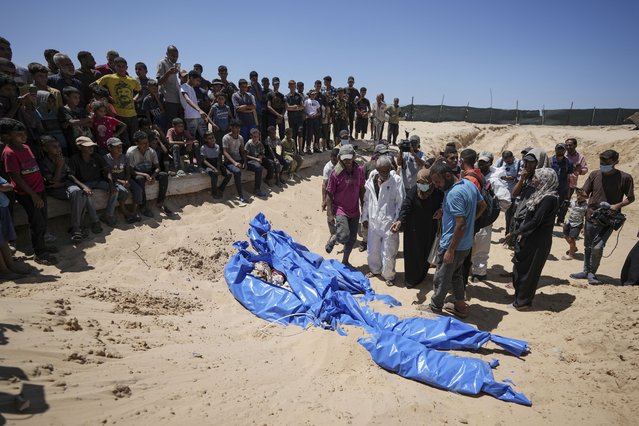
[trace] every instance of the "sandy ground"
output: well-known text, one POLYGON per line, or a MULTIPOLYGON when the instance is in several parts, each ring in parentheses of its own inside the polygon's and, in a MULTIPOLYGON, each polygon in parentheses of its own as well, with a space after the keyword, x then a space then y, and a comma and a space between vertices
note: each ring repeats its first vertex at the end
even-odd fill
MULTIPOLYGON (((495 223, 488 281, 469 286, 471 313, 468 321, 478 328, 529 341, 532 352, 520 359, 505 354, 489 344, 485 350, 467 355, 489 360, 495 357, 502 363, 493 373, 498 380, 509 379, 534 402, 532 408, 505 403, 488 396, 468 397, 436 389, 383 371, 356 342, 362 331, 350 329, 347 338, 326 330, 273 327, 246 311, 229 293, 221 271, 233 251, 230 243, 244 238, 250 218, 262 211, 277 229, 282 229, 319 254, 328 235, 324 215, 320 210, 320 167, 304 170, 303 179, 265 200, 254 199, 246 208, 232 208, 230 202, 216 203, 205 193, 171 198, 170 203, 179 212, 174 219, 147 220, 143 225, 110 231, 76 248, 62 243, 59 266, 42 268, 38 277, 0 285, 0 423, 17 424, 231 424, 513 424, 632 424, 639 406, 639 288, 615 286, 624 258, 637 239, 639 204, 626 208, 628 219, 612 257, 604 260, 599 273, 612 284, 587 287, 568 278, 568 273, 580 270, 580 261, 559 261, 567 246, 560 237, 553 240, 552 253, 543 272, 533 312, 516 312, 506 308, 511 299, 503 272, 511 270, 510 253, 497 243, 503 232, 503 218, 495 223), (33 407, 20 414, 5 404, 24 387, 33 407)), ((596 153, 613 146, 622 154, 620 168, 639 176, 639 133, 627 127, 595 127, 492 126, 461 123, 408 123, 404 128, 421 136, 424 151, 438 150, 448 141, 496 152, 509 148, 516 152, 529 145, 550 149, 569 136, 577 137, 592 166, 596 166, 596 153)), ((403 288, 403 259, 399 251, 397 287, 390 288, 373 279, 373 288, 401 300, 402 306, 392 309, 377 303, 374 308, 404 317, 419 315, 414 305, 430 299, 431 276, 416 289, 403 288)), ((59 241, 65 240, 65 217, 52 221, 59 241)), ((365 255, 355 250, 351 262, 366 271, 365 255)), ((609 254, 619 235, 613 234, 604 253, 609 254)))

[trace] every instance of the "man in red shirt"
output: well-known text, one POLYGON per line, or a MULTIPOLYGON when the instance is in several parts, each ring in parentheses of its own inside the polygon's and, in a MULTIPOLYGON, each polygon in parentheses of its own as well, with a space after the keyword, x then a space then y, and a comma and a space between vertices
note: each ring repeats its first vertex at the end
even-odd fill
POLYGON ((329 224, 335 224, 336 232, 329 239, 325 247, 327 253, 331 253, 336 243, 344 244, 342 264, 350 267, 349 257, 356 240, 360 213, 360 206, 365 192, 364 185, 365 181, 363 168, 354 162, 354 148, 350 144, 340 147, 339 156, 339 162, 329 176, 326 192, 327 219, 329 224))

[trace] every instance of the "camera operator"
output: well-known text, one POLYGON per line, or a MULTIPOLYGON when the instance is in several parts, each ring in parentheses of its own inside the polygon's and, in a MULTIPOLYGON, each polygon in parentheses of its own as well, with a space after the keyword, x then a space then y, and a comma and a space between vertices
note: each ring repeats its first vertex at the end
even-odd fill
POLYGON ((416 184, 418 171, 425 166, 424 154, 420 149, 420 139, 418 135, 413 135, 407 140, 402 140, 400 147, 400 154, 397 158, 397 164, 398 168, 401 168, 401 175, 407 194, 416 184))
POLYGON ((619 159, 619 153, 613 150, 606 150, 599 155, 600 169, 592 172, 587 179, 583 187, 583 192, 589 196, 586 218, 584 244, 584 266, 582 272, 570 274, 570 278, 581 279, 587 279, 589 284, 596 284, 601 283, 596 275, 603 253, 606 242, 613 231, 613 223, 603 223, 595 218, 601 214, 613 216, 622 210, 621 209, 634 201, 634 186, 632 177, 630 174, 614 169, 619 159), (602 212, 601 209, 607 209, 609 212, 602 212))

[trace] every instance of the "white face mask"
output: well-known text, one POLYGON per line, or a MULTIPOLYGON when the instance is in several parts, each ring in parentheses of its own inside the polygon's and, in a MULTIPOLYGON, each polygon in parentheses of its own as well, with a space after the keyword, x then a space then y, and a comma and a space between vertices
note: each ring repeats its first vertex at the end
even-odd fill
POLYGON ((428 183, 418 183, 420 182, 416 183, 418 189, 422 192, 428 192, 430 188, 430 184, 428 183))

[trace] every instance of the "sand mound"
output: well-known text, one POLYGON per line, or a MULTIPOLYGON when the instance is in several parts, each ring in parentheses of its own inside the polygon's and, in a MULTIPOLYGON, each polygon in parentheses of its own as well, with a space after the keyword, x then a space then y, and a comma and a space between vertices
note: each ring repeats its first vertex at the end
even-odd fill
POLYGON ((138 292, 133 292, 112 287, 102 288, 96 288, 90 285, 81 296, 88 297, 92 299, 115 304, 112 312, 117 313, 125 313, 137 315, 182 315, 189 313, 202 307, 200 302, 189 300, 182 297, 174 297, 153 295, 146 291, 138 292))

